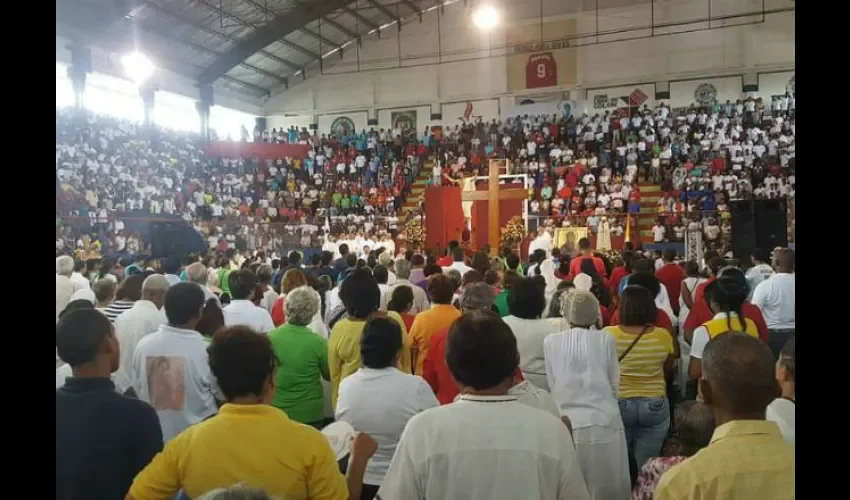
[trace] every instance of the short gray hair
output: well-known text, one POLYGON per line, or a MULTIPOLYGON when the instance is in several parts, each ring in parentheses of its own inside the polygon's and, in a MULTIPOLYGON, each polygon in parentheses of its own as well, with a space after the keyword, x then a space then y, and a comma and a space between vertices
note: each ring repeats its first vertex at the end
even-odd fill
POLYGON ((411 272, 411 263, 404 259, 399 259, 395 261, 394 266, 395 273, 398 279, 409 279, 411 272))
POLYGON ((296 288, 287 293, 284 300, 284 304, 287 322, 301 326, 309 325, 318 311, 320 306, 320 300, 317 293, 311 287, 304 285, 296 288))
POLYGON ((192 283, 194 283, 202 285, 206 285, 208 278, 207 273, 207 269, 205 265, 199 262, 195 262, 186 268, 187 280, 192 283))
POLYGON ((171 285, 168 280, 164 275, 158 274, 153 274, 144 279, 142 286, 142 294, 151 293, 165 293, 171 285))
POLYGON ((475 282, 467 285, 463 289, 460 300, 460 307, 465 310, 491 310, 494 300, 494 294, 491 286, 484 282, 475 282))
POLYGON ((65 255, 56 258, 56 274, 69 277, 73 274, 74 268, 74 260, 72 257, 65 255))
POLYGON ((271 265, 267 264, 263 264, 257 267, 256 274, 258 282, 267 284, 271 282, 273 274, 273 270, 271 265))
POLYGON ((453 289, 460 287, 462 283, 462 277, 460 271, 452 268, 445 271, 445 275, 448 277, 451 282, 453 289))
POLYGON ((687 401, 677 405, 675 413, 675 422, 677 438, 681 453, 685 456, 690 456, 708 445, 712 437, 716 425, 713 413, 710 407, 699 401, 687 401))

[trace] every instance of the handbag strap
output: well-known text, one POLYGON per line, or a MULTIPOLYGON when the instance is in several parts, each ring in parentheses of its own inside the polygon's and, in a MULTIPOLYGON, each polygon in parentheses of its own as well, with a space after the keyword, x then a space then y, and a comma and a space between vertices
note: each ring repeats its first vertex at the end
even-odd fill
POLYGON ((644 326, 640 333, 636 337, 634 340, 627 348, 618 358, 618 363, 622 361, 630 352, 634 348, 637 343, 647 331, 651 326, 644 326))

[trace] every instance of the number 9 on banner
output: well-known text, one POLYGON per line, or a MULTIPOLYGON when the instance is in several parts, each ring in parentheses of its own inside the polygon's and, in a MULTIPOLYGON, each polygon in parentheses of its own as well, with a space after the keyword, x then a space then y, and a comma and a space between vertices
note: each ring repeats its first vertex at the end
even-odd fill
POLYGON ((551 52, 535 54, 530 56, 526 66, 526 88, 536 88, 554 86, 558 85, 557 78, 557 66, 551 52))

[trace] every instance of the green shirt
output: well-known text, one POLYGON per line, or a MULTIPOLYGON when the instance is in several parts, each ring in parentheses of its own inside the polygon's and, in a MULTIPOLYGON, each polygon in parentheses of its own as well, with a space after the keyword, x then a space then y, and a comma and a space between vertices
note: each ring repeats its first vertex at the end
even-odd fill
POLYGON ((217 273, 218 273, 219 283, 219 288, 221 289, 222 293, 226 293, 230 296, 229 276, 231 272, 230 269, 220 268, 217 273))
POLYGON ((272 405, 284 411, 291 419, 301 423, 312 423, 320 421, 324 418, 324 407, 323 390, 320 378, 329 380, 328 355, 328 345, 327 340, 306 327, 287 323, 268 333, 274 351, 280 362, 275 379, 276 389, 272 405))
POLYGON ((495 296, 494 300, 494 304, 498 310, 501 317, 504 317, 510 315, 509 309, 507 303, 508 291, 503 289, 500 293, 495 296))

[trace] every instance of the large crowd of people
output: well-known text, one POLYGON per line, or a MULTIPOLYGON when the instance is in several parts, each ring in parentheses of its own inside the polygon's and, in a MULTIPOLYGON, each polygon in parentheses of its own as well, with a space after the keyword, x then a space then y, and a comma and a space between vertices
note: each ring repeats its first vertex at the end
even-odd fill
POLYGON ((631 115, 619 111, 568 117, 548 116, 525 116, 455 127, 446 131, 438 142, 440 162, 432 172, 436 183, 457 184, 463 176, 482 175, 490 157, 509 158, 515 173, 526 174, 529 191, 528 213, 540 225, 586 225, 592 233, 622 234, 626 214, 638 214, 641 200, 640 180, 660 186, 653 237, 654 242, 683 241, 687 231, 700 231, 708 248, 720 249, 731 238, 730 202, 745 199, 793 199, 795 194, 795 96, 790 93, 767 100, 750 97, 709 106, 695 105, 675 110, 661 102, 655 107, 631 108, 631 115))
POLYGON ((312 248, 322 246, 321 234, 353 234, 365 239, 396 235, 403 202, 429 150, 416 140, 374 129, 342 137, 292 130, 291 140, 310 145, 307 157, 257 161, 252 158, 211 158, 204 155, 198 136, 145 127, 128 121, 65 110, 56 110, 57 252, 77 251, 86 255, 133 255, 146 252, 149 244, 132 221, 180 216, 206 237, 210 247, 271 251, 282 248, 312 248))
POLYGON ((683 262, 670 250, 659 259, 629 247, 619 254, 596 254, 582 238, 575 253, 565 248, 536 249, 528 260, 507 248, 494 258, 481 251, 469 257, 455 241, 444 255, 394 250, 347 236, 305 262, 296 250, 278 260, 262 250, 216 252, 139 262, 104 259, 95 265, 64 254, 56 259, 56 498, 64 500, 99 498, 140 500, 266 498, 330 500, 523 499, 794 499, 795 443, 795 294, 794 251, 784 248, 755 252, 753 264, 728 261, 710 249, 700 261, 683 262))

